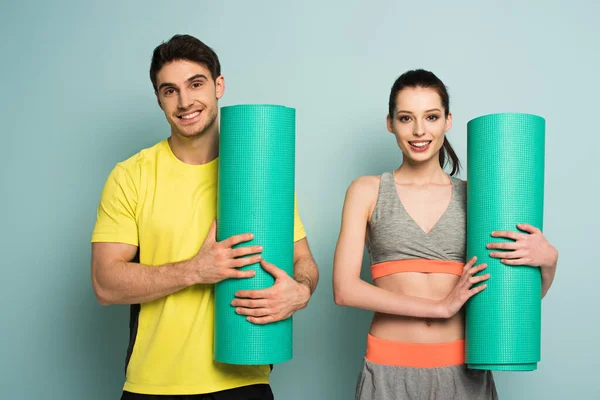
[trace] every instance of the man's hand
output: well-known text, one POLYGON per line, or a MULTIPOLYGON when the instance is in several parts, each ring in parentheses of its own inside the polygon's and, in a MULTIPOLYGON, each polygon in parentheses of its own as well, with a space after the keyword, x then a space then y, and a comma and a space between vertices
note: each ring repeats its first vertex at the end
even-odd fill
POLYGON ((231 305, 235 307, 238 314, 247 316, 247 320, 255 324, 266 324, 286 319, 290 317, 298 310, 305 308, 310 297, 310 289, 307 285, 297 282, 284 271, 276 266, 261 259, 261 267, 275 278, 274 284, 270 288, 259 290, 251 290, 239 291, 235 294, 236 298, 232 301, 231 305))
POLYGON ((202 246, 199 250, 196 256, 186 262, 194 278, 194 283, 206 283, 213 284, 229 278, 250 278, 255 276, 255 271, 251 270, 242 271, 238 269, 261 261, 260 253, 262 252, 262 246, 254 246, 240 247, 233 249, 235 245, 252 240, 254 236, 251 234, 242 234, 233 236, 220 242, 216 242, 216 224, 214 221, 202 246))

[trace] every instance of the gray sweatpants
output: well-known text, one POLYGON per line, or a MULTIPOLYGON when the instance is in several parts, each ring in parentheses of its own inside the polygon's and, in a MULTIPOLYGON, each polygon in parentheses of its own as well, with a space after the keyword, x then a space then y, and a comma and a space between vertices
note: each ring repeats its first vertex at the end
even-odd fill
POLYGON ((363 368, 358 380, 355 400, 477 400, 494 400, 498 398, 493 378, 490 371, 471 370, 464 365, 459 365, 435 368, 414 368, 379 364, 373 363, 365 359, 363 368))

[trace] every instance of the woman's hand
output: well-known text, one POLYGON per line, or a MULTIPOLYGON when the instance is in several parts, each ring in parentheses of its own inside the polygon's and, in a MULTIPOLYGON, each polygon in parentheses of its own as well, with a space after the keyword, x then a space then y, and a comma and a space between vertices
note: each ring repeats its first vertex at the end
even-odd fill
POLYGON ((542 280, 542 298, 545 296, 553 281, 555 276, 558 257, 558 251, 547 240, 539 229, 528 224, 517 224, 517 228, 528 233, 523 233, 508 231, 495 231, 490 234, 494 237, 506 238, 514 240, 511 242, 497 242, 488 244, 486 248, 496 250, 505 250, 500 252, 491 252, 490 257, 497 258, 504 264, 514 266, 525 266, 540 267, 542 280))
POLYGON ((505 250, 500 252, 491 252, 490 257, 497 258, 503 263, 507 265, 520 266, 524 265, 537 267, 548 268, 556 267, 558 255, 557 251, 547 240, 539 229, 528 224, 518 224, 517 228, 528 233, 523 233, 508 231, 495 231, 490 234, 494 237, 505 238, 513 240, 512 242, 501 242, 489 243, 486 248, 490 249, 505 250))
POLYGON ((485 283, 476 287, 472 288, 474 284, 487 280, 490 276, 489 274, 485 274, 475 277, 474 275, 483 270, 488 266, 486 264, 482 264, 475 266, 476 257, 473 257, 470 261, 465 264, 460 279, 452 291, 442 302, 445 311, 443 315, 447 318, 452 317, 460 310, 467 300, 487 287, 485 283))

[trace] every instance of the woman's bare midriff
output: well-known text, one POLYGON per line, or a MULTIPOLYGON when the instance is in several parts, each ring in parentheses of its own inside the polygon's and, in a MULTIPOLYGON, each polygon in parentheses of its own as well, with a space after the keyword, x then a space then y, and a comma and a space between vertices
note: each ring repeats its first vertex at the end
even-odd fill
MULTIPOLYGON (((464 317, 462 311, 448 319, 419 318, 386 314, 376 313, 371 324, 370 334, 378 338, 402 342, 419 343, 441 343, 464 339, 464 317)), ((439 300, 444 299, 452 290, 459 279, 457 275, 436 273, 402 272, 378 278, 374 282, 375 286, 394 292, 410 296, 439 300)))

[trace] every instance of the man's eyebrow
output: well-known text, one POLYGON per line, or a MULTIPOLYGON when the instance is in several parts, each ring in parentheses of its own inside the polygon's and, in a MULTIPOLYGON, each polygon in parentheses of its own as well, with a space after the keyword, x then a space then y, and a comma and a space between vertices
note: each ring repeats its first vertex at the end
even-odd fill
POLYGON ((191 77, 186 80, 186 83, 189 83, 197 79, 203 79, 208 80, 208 79, 205 75, 201 74, 197 74, 191 77))
MULTIPOLYGON (((187 81, 184 82, 189 83, 198 79, 203 79, 208 80, 208 79, 205 75, 201 74, 197 74, 185 80, 187 81)), ((173 83, 168 82, 164 82, 159 85, 158 90, 160 90, 165 87, 176 87, 178 86, 173 83)))
POLYGON ((164 82, 159 85, 158 90, 160 90, 164 87, 173 86, 171 87, 175 87, 177 86, 173 83, 168 82, 164 82))

